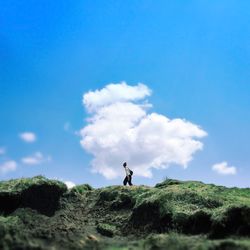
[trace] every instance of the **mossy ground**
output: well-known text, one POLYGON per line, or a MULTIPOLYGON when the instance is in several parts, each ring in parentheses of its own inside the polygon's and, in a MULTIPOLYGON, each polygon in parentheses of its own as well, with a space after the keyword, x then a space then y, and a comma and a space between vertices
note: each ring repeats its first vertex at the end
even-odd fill
POLYGON ((126 187, 122 186, 112 186, 98 189, 94 189, 86 184, 67 190, 65 185, 58 181, 54 181, 41 177, 35 177, 30 179, 23 179, 0 182, 0 242, 0 249, 104 249, 223 249, 250 249, 250 189, 228 188, 191 181, 183 182, 175 180, 167 180, 153 187, 141 186, 126 187))

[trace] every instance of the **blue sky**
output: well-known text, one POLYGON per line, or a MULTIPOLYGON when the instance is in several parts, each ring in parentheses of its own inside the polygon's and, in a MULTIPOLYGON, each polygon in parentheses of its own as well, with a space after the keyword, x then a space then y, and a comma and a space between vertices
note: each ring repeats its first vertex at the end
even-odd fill
POLYGON ((82 96, 86 91, 100 89, 110 83, 118 83, 125 80, 130 86, 142 82, 154 92, 148 99, 153 106, 152 111, 166 116, 172 119, 181 118, 201 126, 209 135, 202 140, 204 146, 203 150, 196 153, 186 169, 175 165, 163 170, 153 170, 153 178, 134 177, 134 183, 141 184, 154 185, 166 176, 185 180, 190 179, 230 186, 249 186, 250 158, 248 147, 250 139, 250 83, 250 17, 248 12, 250 5, 249 1, 152 1, 146 0, 138 1, 51 1, 12 0, 0 2, 0 28, 0 148, 4 148, 6 152, 0 155, 0 166, 9 161, 15 161, 17 165, 16 170, 0 174, 2 180, 42 174, 50 178, 56 178, 77 183, 89 183, 96 187, 121 183, 121 179, 107 180, 102 175, 91 173, 90 163, 92 156, 86 153, 80 144, 80 137, 74 134, 86 125, 87 113, 82 104, 82 96), (236 174, 221 175, 211 169, 213 165, 224 161, 238 169, 236 174), (33 155, 37 152, 42 152, 44 159, 43 164, 27 165, 20 160, 33 155), (32 143, 24 142, 19 135, 26 131, 34 132, 38 139, 32 143), (64 125, 70 123, 69 129, 65 131, 64 125))

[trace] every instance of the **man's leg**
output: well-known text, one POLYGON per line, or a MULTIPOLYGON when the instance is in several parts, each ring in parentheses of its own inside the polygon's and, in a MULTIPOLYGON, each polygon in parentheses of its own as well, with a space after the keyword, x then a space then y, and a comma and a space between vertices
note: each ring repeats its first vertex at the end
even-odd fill
POLYGON ((129 175, 128 180, 129 185, 132 186, 133 185, 131 181, 132 181, 132 177, 133 176, 129 175))
POLYGON ((128 177, 126 176, 123 182, 123 185, 126 186, 128 181, 128 177))

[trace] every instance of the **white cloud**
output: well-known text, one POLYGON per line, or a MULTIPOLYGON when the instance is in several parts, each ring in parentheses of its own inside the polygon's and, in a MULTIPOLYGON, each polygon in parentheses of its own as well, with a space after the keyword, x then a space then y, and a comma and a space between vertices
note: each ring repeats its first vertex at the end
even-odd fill
POLYGON ((123 82, 119 84, 110 84, 102 89, 84 94, 83 101, 85 108, 89 111, 91 115, 87 120, 88 124, 80 131, 82 147, 88 152, 93 155, 92 168, 93 172, 99 173, 110 179, 115 178, 124 174, 121 165, 126 160, 136 175, 147 177, 151 177, 153 168, 157 169, 166 168, 171 164, 179 164, 185 168, 192 159, 195 152, 202 149, 204 145, 198 140, 206 135, 206 132, 196 125, 183 119, 170 119, 163 115, 155 113, 149 113, 147 108, 151 105, 146 104, 144 99, 150 95, 151 91, 146 85, 140 84, 134 86, 130 86, 123 82))
POLYGON ((65 122, 63 129, 64 127, 64 131, 68 131, 67 132, 71 129, 71 125, 70 122, 65 122))
POLYGON ((28 165, 38 165, 42 163, 48 162, 52 159, 51 158, 50 156, 45 157, 41 152, 36 152, 34 155, 25 157, 21 159, 22 163, 28 165))
POLYGON ((0 173, 2 174, 6 174, 6 173, 15 171, 17 167, 17 163, 15 161, 11 160, 9 161, 7 161, 0 165, 0 173))
POLYGON ((73 128, 71 123, 69 122, 65 122, 63 126, 64 131, 70 134, 77 135, 78 135, 79 131, 75 131, 73 128))
POLYGON ((120 84, 116 84, 112 83, 105 86, 106 87, 100 90, 90 91, 83 96, 83 103, 89 112, 95 111, 101 107, 117 102, 120 102, 135 101, 143 99, 147 96, 150 96, 151 92, 151 90, 145 85, 141 83, 135 86, 131 86, 126 84, 126 82, 121 82, 120 84))
POLYGON ((20 134, 19 133, 19 137, 24 141, 28 143, 30 143, 35 142, 37 138, 35 134, 36 133, 30 132, 24 132, 20 134))
POLYGON ((64 181, 64 182, 66 185, 68 189, 70 189, 76 186, 76 184, 71 181, 64 181))
POLYGON ((6 149, 4 147, 0 147, 0 155, 4 155, 6 153, 6 149))
POLYGON ((229 166, 227 162, 225 161, 220 163, 215 164, 212 166, 212 170, 218 173, 218 174, 225 175, 235 175, 237 172, 237 168, 233 166, 229 166))

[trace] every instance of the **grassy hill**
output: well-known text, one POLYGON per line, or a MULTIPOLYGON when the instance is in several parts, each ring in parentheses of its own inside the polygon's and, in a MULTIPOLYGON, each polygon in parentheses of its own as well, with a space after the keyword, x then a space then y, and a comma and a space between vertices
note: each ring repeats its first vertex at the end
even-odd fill
POLYGON ((250 249, 250 189, 230 188, 192 181, 183 182, 175 180, 167 180, 153 187, 141 186, 126 187, 120 186, 112 186, 98 189, 94 189, 87 184, 81 185, 68 190, 64 183, 39 176, 38 177, 0 182, 0 249, 49 249, 53 250, 70 249, 118 249, 122 250, 131 249, 250 249))

